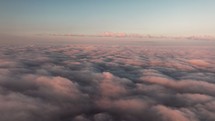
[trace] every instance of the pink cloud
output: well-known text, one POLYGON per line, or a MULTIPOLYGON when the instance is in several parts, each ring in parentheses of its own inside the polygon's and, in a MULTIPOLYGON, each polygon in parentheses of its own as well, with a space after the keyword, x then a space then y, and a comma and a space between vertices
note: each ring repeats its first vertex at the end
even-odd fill
POLYGON ((112 32, 104 32, 102 35, 102 36, 107 37, 128 37, 128 35, 124 32, 120 32, 116 33, 112 32))
POLYGON ((149 105, 143 101, 139 99, 126 99, 112 100, 107 98, 103 98, 97 101, 96 102, 97 106, 98 106, 103 109, 115 109, 125 112, 138 111, 145 110, 149 105))
POLYGON ((80 92, 77 87, 78 85, 74 83, 70 80, 59 76, 55 77, 38 76, 38 77, 31 75, 26 75, 28 76, 24 77, 25 80, 29 80, 28 84, 29 83, 33 83, 33 84, 38 86, 39 92, 42 92, 47 95, 56 95, 64 97, 68 97, 68 98, 72 97, 73 98, 77 98, 79 96, 80 92))
POLYGON ((215 85, 211 83, 203 81, 189 80, 180 80, 176 81, 172 79, 165 78, 163 77, 147 76, 140 79, 144 80, 146 82, 153 83, 151 84, 156 84, 166 87, 182 91, 183 92, 190 92, 201 93, 210 95, 214 95, 215 89, 215 85))
POLYGON ((203 60, 199 59, 191 59, 193 60, 188 60, 188 62, 194 66, 204 67, 208 67, 210 64, 207 62, 203 60))
POLYGON ((186 102, 195 103, 201 103, 211 101, 215 99, 211 96, 203 94, 195 94, 189 93, 185 93, 183 94, 177 94, 176 96, 181 99, 182 99, 186 102))
POLYGON ((17 65, 17 63, 12 61, 13 60, 0 59, 0 67, 16 67, 17 65))
POLYGON ((189 121, 191 120, 187 117, 185 116, 187 115, 179 110, 169 108, 162 105, 157 105, 159 106, 156 106, 152 108, 155 112, 155 116, 157 115, 158 117, 156 118, 161 118, 161 121, 189 121))
POLYGON ((126 90, 123 85, 120 84, 119 81, 116 81, 120 79, 115 77, 110 73, 108 72, 104 72, 103 75, 103 79, 100 84, 100 88, 101 90, 102 96, 113 97, 127 93, 126 92, 126 90))

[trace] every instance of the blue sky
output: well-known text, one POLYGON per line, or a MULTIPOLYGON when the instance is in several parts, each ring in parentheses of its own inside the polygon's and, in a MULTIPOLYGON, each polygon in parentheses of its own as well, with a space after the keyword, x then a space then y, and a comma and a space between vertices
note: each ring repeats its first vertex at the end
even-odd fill
POLYGON ((211 36, 215 34, 215 1, 213 0, 1 0, 0 3, 0 33, 19 34, 27 35, 34 34, 50 33, 65 34, 69 33, 80 34, 97 34, 105 32, 116 32, 133 33, 142 34, 159 35, 170 36, 211 35, 211 36))

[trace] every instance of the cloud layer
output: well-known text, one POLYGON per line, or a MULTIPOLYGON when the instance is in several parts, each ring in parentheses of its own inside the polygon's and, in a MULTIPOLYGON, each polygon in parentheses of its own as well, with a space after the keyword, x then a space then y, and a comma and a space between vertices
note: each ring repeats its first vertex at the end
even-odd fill
POLYGON ((0 121, 12 121, 16 120, 21 121, 215 121, 215 84, 214 80, 215 76, 215 56, 213 47, 190 46, 188 47, 176 46, 172 47, 162 46, 131 46, 77 45, 53 45, 35 46, 37 45, 14 47, 16 46, 3 46, 0 49, 0 121))
MULTIPOLYGON (((166 39, 171 40, 215 40, 215 37, 207 35, 198 35, 182 36, 171 36, 157 35, 143 34, 133 33, 117 32, 103 32, 105 33, 97 34, 49 34, 49 36, 58 36, 75 37, 103 37, 120 38, 134 38, 151 39, 155 39, 168 40, 166 39)), ((37 34, 40 35, 44 35, 42 34, 37 34)))

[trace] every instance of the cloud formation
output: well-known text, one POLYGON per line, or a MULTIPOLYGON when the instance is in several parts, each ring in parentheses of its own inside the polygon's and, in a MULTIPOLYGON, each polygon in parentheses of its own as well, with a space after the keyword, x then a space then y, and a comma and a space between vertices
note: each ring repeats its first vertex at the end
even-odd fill
MULTIPOLYGON (((134 33, 118 32, 103 32, 105 33, 95 34, 59 34, 53 33, 55 34, 49 34, 49 36, 57 36, 74 37, 103 37, 120 38, 131 38, 148 39, 161 39, 168 40, 166 39, 171 40, 215 40, 215 37, 207 35, 203 35, 199 36, 195 35, 187 36, 170 36, 158 35, 142 34, 134 33)), ((44 35, 42 34, 37 34, 40 35, 44 35)))
POLYGON ((214 82, 215 74, 214 48, 211 46, 205 47, 191 46, 187 47, 177 46, 173 47, 165 46, 133 46, 81 45, 77 44, 75 45, 49 45, 39 46, 35 45, 11 46, 7 46, 0 48, 0 117, 0 121, 12 121, 16 120, 21 121, 215 121, 215 84, 214 82))

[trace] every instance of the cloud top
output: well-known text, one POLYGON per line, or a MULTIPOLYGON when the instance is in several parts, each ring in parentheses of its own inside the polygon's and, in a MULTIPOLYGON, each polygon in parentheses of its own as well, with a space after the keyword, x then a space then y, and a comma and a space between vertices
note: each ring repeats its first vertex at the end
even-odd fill
MULTIPOLYGON (((205 47, 191 46, 187 47, 177 46, 172 47, 166 46, 139 46, 83 45, 74 44, 76 45, 49 45, 39 46, 35 45, 27 46, 13 46, 0 48, 0 115, 0 120, 5 121, 12 121, 16 120, 23 121, 124 121, 215 121, 215 86, 214 79, 215 75, 214 50, 213 46, 205 47)), ((122 33, 116 36, 123 37, 128 35, 122 33)), ((115 36, 113 33, 106 33, 106 36, 115 36)))

